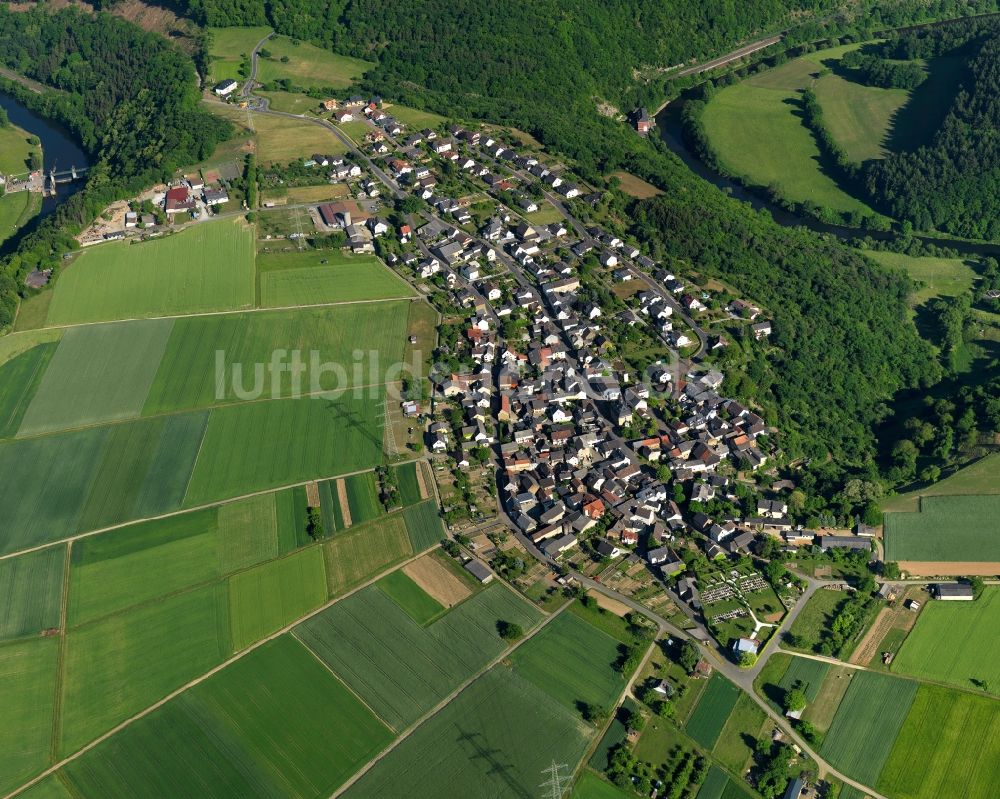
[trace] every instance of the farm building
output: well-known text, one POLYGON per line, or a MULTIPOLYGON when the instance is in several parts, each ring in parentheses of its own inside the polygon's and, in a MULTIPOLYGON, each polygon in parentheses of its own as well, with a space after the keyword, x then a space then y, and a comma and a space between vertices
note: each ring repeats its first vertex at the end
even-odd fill
POLYGON ((970 585, 958 583, 948 583, 946 584, 937 584, 934 588, 934 595, 937 599, 951 601, 972 601, 974 598, 974 592, 970 585))
POLYGON ((328 203, 319 206, 319 213, 325 225, 332 227, 339 227, 348 228, 352 223, 352 219, 350 209, 343 203, 328 203))
POLYGON ((165 200, 165 212, 169 215, 179 213, 189 212, 195 208, 196 203, 194 198, 190 196, 187 186, 180 186, 167 190, 165 200))
POLYGON ((842 548, 856 550, 864 550, 869 551, 871 548, 871 542, 867 538, 848 535, 827 535, 819 538, 820 545, 824 551, 834 548, 842 548))
POLYGON ((489 582, 493 579, 493 574, 482 562, 476 559, 473 559, 466 563, 464 568, 477 579, 480 583, 485 584, 489 582))

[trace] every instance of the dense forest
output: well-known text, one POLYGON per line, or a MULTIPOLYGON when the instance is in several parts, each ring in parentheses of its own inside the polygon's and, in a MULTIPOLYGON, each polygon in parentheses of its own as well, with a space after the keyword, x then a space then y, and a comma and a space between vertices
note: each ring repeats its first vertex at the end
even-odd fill
POLYGON ((24 240, 17 253, 6 260, 0 287, 0 329, 9 326, 16 303, 16 291, 25 273, 36 266, 57 264, 60 253, 73 245, 68 234, 95 217, 108 203, 168 177, 180 166, 201 160, 211 153, 218 142, 230 135, 230 124, 198 109, 200 96, 195 69, 189 58, 156 34, 148 33, 116 17, 68 8, 54 13, 41 6, 15 13, 0 6, 0 64, 55 89, 39 95, 7 80, 1 87, 37 111, 68 126, 94 160, 86 187, 60 205, 57 214, 24 240))
POLYGON ((968 74, 943 123, 929 144, 914 151, 892 154, 883 160, 867 163, 863 177, 864 188, 876 204, 892 216, 909 222, 919 230, 936 229, 964 237, 995 239, 1000 237, 1000 66, 1000 20, 981 20, 907 35, 883 45, 884 55, 895 58, 930 58, 944 53, 969 54, 968 74))

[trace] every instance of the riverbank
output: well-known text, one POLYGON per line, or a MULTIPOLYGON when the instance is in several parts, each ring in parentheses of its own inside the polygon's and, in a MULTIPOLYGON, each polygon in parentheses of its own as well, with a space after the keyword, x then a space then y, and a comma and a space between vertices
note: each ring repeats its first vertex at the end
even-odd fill
MULTIPOLYGON (((15 179, 24 179, 33 164, 37 169, 42 164, 43 156, 42 148, 38 138, 24 129, 12 123, 0 128, 0 173, 5 179, 8 187, 15 179)), ((42 194, 25 191, 14 192, 7 190, 0 198, 0 244, 14 236, 30 222, 42 210, 42 194)))

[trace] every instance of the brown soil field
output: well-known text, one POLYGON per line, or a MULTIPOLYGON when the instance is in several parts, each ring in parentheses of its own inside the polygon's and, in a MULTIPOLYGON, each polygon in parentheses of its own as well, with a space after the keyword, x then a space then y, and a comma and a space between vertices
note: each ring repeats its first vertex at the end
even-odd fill
POLYGON ((413 580, 429 595, 446 607, 452 607, 471 595, 472 591, 457 576, 453 574, 442 564, 432 556, 426 555, 403 567, 403 572, 413 580))
POLYGON ((598 606, 618 616, 623 617, 630 612, 630 607, 621 602, 605 595, 595 590, 591 589, 587 593, 596 600, 598 606))
POLYGON ((336 480, 337 495, 341 510, 345 528, 352 526, 352 521, 347 493, 345 480, 341 478, 336 480))
POLYGON ((879 645, 887 632, 891 629, 895 615, 894 609, 886 607, 881 610, 872 625, 857 646, 849 659, 850 663, 864 665, 868 664, 877 653, 879 645))
POLYGON ((427 499, 429 495, 425 478, 424 466, 423 462, 418 462, 415 467, 415 472, 419 490, 419 493, 422 500, 427 499))
POLYGON ((973 562, 964 562, 960 561, 946 562, 922 561, 899 561, 900 570, 912 575, 925 577, 942 576, 948 577, 969 575, 988 576, 1000 575, 1000 562, 993 561, 973 562))
POLYGON ((320 496, 317 481, 311 481, 305 484, 307 502, 308 506, 316 508, 320 507, 320 496))

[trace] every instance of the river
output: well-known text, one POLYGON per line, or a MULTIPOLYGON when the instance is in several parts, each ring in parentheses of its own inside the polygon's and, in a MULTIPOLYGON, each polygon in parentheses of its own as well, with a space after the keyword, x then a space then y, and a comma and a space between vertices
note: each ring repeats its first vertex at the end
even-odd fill
MULTIPOLYGON (((666 105, 656 117, 657 129, 661 138, 683 162, 693 172, 737 199, 747 202, 754 208, 767 210, 777 223, 787 227, 805 227, 818 233, 829 234, 845 240, 855 239, 867 235, 874 239, 886 240, 896 238, 893 234, 824 223, 812 218, 795 214, 769 201, 759 194, 751 191, 734 181, 712 170, 689 149, 684 139, 682 125, 682 111, 686 96, 682 96, 666 105)), ((1000 257, 1000 244, 961 241, 925 235, 914 235, 923 242, 952 249, 964 255, 1000 257)))
MULTIPOLYGON (((73 138, 71 133, 59 124, 40 115, 24 106, 21 102, 9 95, 0 92, 0 106, 6 111, 11 122, 38 137, 42 144, 44 169, 46 173, 54 167, 59 172, 73 167, 82 168, 89 166, 89 159, 87 155, 73 138)), ((41 220, 52 213, 60 202, 83 187, 85 181, 79 180, 71 183, 59 184, 57 196, 44 198, 40 213, 30 222, 2 245, 2 251, 10 251, 25 234, 36 228, 41 220)))

